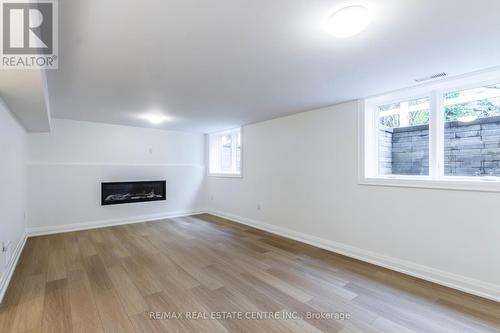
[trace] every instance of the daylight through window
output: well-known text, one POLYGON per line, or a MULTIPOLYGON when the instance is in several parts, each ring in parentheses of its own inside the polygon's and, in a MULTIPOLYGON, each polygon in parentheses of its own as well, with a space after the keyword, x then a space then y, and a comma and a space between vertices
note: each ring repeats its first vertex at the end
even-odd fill
POLYGON ((458 82, 447 82, 395 93, 366 100, 362 120, 362 130, 364 149, 363 162, 364 178, 415 180, 462 181, 487 180, 491 182, 500 182, 500 76, 495 80, 479 81, 475 84, 463 79, 458 82))
POLYGON ((214 175, 241 176, 241 128, 231 130, 215 133, 209 135, 209 174, 214 175))

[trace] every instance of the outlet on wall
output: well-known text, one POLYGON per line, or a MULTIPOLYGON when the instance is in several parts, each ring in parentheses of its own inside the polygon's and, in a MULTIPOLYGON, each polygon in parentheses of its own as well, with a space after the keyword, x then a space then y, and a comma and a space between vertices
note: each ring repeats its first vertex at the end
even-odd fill
POLYGON ((1 252, 3 262, 2 265, 4 267, 7 265, 10 260, 10 246, 11 242, 10 241, 8 242, 2 241, 1 252))
POLYGON ((262 210, 262 205, 263 204, 259 203, 257 205, 257 210, 260 210, 258 211, 262 210))
POLYGON ((211 202, 212 201, 214 200, 214 196, 212 194, 210 197, 211 202))

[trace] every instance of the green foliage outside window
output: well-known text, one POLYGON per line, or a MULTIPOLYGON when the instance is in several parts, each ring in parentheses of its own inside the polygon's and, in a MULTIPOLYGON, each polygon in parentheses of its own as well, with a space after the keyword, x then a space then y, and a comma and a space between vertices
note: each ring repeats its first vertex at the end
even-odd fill
POLYGON ((460 104, 450 105, 445 107, 445 121, 449 122, 458 120, 458 118, 465 116, 476 116, 479 118, 483 118, 496 116, 500 116, 500 107, 489 100, 482 100, 474 102, 460 104))
MULTIPOLYGON (((457 104, 445 106, 445 122, 457 121, 460 118, 466 116, 475 116, 479 118, 485 118, 489 117, 500 116, 500 98, 490 100, 486 99, 467 103, 457 104)), ((429 110, 420 110, 420 111, 409 112, 409 126, 429 125, 430 118, 430 114, 429 110)), ((395 128, 400 127, 400 117, 397 113, 393 115, 385 116, 380 118, 380 123, 386 127, 395 128)), ((399 107, 399 104, 391 104, 379 108, 380 111, 384 111, 394 109, 399 107)), ((449 98, 458 97, 458 96, 451 96, 448 93, 445 97, 449 98)), ((458 95, 459 92, 455 93, 458 95)))

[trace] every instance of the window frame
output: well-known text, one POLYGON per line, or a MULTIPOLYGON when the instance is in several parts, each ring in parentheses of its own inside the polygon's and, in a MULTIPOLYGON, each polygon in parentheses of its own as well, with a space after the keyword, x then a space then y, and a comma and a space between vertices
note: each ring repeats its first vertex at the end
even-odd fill
MULTIPOLYGON (((243 178, 243 127, 239 127, 211 133, 207 134, 206 146, 207 156, 206 154, 207 175, 208 177, 229 178, 243 178), (239 173, 233 172, 210 172, 211 159, 211 144, 210 144, 212 136, 222 136, 231 133, 233 140, 234 138, 234 133, 239 132, 240 136, 240 168, 239 173)), ((236 163, 236 149, 232 150, 232 163, 236 163)))
POLYGON ((404 89, 358 101, 358 116, 359 146, 358 159, 358 184, 363 185, 409 187, 456 190, 462 190, 496 192, 500 192, 500 177, 444 176, 444 94, 449 92, 465 90, 500 83, 500 67, 493 70, 483 71, 448 79, 437 81, 407 89, 404 89), (413 176, 403 175, 379 175, 378 170, 378 133, 379 129, 378 106, 426 97, 430 98, 429 141, 429 175, 417 175, 413 176))

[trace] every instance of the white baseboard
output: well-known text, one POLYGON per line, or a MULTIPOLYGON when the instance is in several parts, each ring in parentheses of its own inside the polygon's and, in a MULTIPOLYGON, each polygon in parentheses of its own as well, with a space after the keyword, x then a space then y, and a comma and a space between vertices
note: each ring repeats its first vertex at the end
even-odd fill
POLYGON ((223 212, 211 210, 207 210, 206 213, 221 217, 227 219, 281 236, 353 258, 421 279, 445 286, 477 296, 495 301, 500 302, 500 286, 482 281, 462 276, 404 260, 376 253, 340 243, 299 232, 290 229, 277 226, 223 212))
POLYGON ((26 242, 28 235, 26 231, 25 231, 16 246, 14 250, 13 254, 9 263, 7 264, 6 269, 0 278, 0 304, 2 303, 5 295, 7 291, 9 284, 14 272, 21 254, 26 242))
POLYGON ((203 212, 203 210, 195 209, 197 210, 189 210, 172 212, 168 213, 137 216, 130 217, 87 222, 54 226, 32 227, 27 228, 28 237, 62 233, 81 230, 86 230, 121 225, 139 223, 178 217, 194 215, 203 212))
POLYGON ((85 230, 120 225, 138 223, 205 213, 214 215, 278 235, 350 257, 405 274, 468 293, 495 301, 500 302, 500 286, 482 281, 447 272, 411 262, 354 247, 344 244, 273 225, 223 212, 206 209, 204 210, 199 209, 174 212, 162 214, 139 216, 122 219, 115 219, 47 227, 34 227, 28 228, 16 248, 8 268, 0 280, 0 303, 3 298, 27 238, 33 236, 53 234, 81 230, 85 230))

